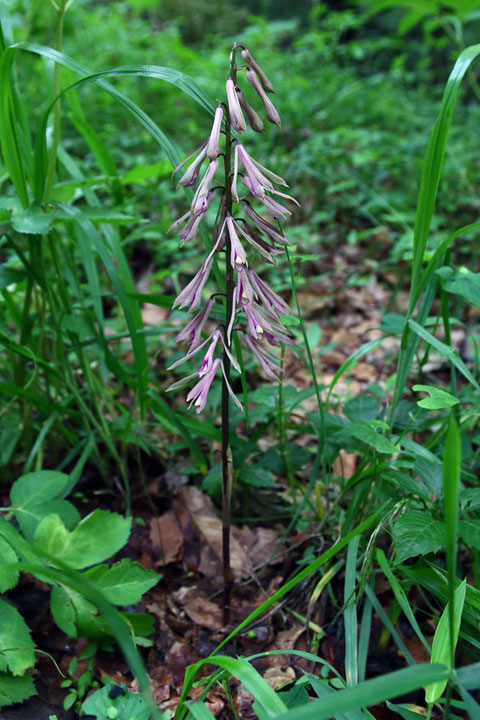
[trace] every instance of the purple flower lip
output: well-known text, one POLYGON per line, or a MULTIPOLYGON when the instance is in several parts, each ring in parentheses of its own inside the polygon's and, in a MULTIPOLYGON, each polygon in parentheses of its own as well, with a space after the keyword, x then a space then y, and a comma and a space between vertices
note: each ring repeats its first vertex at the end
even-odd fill
POLYGON ((267 118, 271 123, 275 124, 279 127, 281 127, 281 121, 278 112, 273 104, 266 94, 256 74, 251 70, 247 70, 246 75, 247 79, 263 101, 267 118))
POLYGON ((246 132, 246 126, 233 80, 229 75, 226 84, 226 90, 230 119, 234 129, 238 132, 246 132))
POLYGON ((262 69, 254 59, 250 52, 247 48, 244 48, 242 52, 242 56, 245 60, 250 66, 255 73, 263 88, 265 92, 274 93, 274 89, 273 85, 268 78, 262 69))
POLYGON ((239 408, 243 411, 243 407, 233 392, 225 372, 222 360, 219 357, 212 362, 210 367, 194 387, 189 393, 186 398, 190 409, 194 405, 197 415, 205 408, 211 384, 219 367, 221 367, 227 388, 230 395, 239 408))
POLYGON ((206 147, 206 154, 210 161, 215 160, 219 153, 219 140, 222 120, 223 118, 223 109, 222 105, 219 105, 216 110, 212 129, 206 147))
POLYGON ((212 259, 210 259, 199 271, 191 281, 177 297, 173 304, 172 309, 178 306, 180 310, 190 305, 188 312, 192 312, 198 309, 200 305, 202 290, 208 279, 212 264, 212 259))
MULTIPOLYGON (((257 196, 257 198, 275 218, 281 218, 285 219, 293 213, 272 198, 265 194, 261 194, 263 195, 257 196)), ((247 176, 242 178, 242 182, 245 186, 251 193, 255 195, 252 189, 250 178, 247 176)))
POLYGON ((248 202, 245 202, 245 211, 256 227, 260 229, 267 237, 270 241, 283 246, 291 246, 291 244, 285 236, 281 235, 277 228, 272 225, 260 215, 256 213, 248 202))
POLYGON ((235 229, 235 224, 232 216, 228 215, 226 221, 231 245, 230 262, 234 269, 241 270, 244 266, 248 265, 245 250, 239 239, 235 229))
POLYGON ((215 302, 215 298, 210 298, 203 309, 193 318, 189 322, 181 332, 176 336, 175 341, 177 343, 185 341, 190 345, 189 353, 193 351, 200 344, 202 331, 204 326, 210 315, 211 310, 215 302))
POLYGON ((218 341, 220 337, 220 332, 218 329, 213 332, 211 343, 206 354, 203 359, 202 364, 198 372, 199 376, 201 377, 206 374, 211 370, 213 363, 213 355, 218 341))
POLYGON ((254 302, 250 303, 246 303, 242 304, 247 320, 249 333, 256 339, 260 339, 265 332, 274 333, 274 329, 272 326, 261 313, 254 302))
POLYGON ((189 404, 189 409, 194 404, 196 412, 199 413, 205 408, 210 387, 219 366, 220 366, 221 361, 218 357, 211 365, 210 369, 205 373, 194 387, 188 394, 186 399, 189 404))
POLYGON ((261 300, 266 311, 275 318, 278 319, 280 314, 289 315, 291 312, 290 308, 286 302, 265 283, 261 279, 254 271, 250 271, 249 275, 252 286, 257 295, 261 300))
POLYGON ((207 207, 207 199, 210 187, 213 181, 214 177, 219 165, 218 160, 212 160, 210 163, 203 177, 198 186, 191 205, 191 210, 192 214, 205 211, 207 207))
POLYGON ((259 361, 264 372, 267 378, 277 381, 279 380, 279 376, 282 370, 277 361, 281 362, 281 358, 273 353, 268 353, 255 341, 248 335, 244 334, 243 339, 248 348, 259 361))

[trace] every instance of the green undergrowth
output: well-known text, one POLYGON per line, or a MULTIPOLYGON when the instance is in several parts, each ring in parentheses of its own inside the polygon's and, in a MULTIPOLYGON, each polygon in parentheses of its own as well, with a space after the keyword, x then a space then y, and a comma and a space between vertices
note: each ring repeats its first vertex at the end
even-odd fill
MULTIPOLYGON (((385 702, 393 717, 479 718, 480 496, 478 489, 480 383, 478 229, 475 63, 480 46, 461 43, 477 20, 450 3, 459 42, 441 43, 427 20, 444 18, 439 3, 431 3, 431 14, 410 19, 429 41, 373 32, 370 13, 334 12, 320 5, 294 19, 233 14, 231 32, 254 47, 278 81, 284 130, 274 139, 256 140, 281 174, 287 173, 302 204, 290 236, 294 245, 272 282, 298 312, 289 327, 295 342, 292 356, 309 382, 300 390, 288 384, 251 387, 255 362, 241 357, 237 391, 244 394, 246 413, 232 409, 231 436, 239 519, 281 521, 284 541, 293 531, 309 529, 323 542, 299 558, 299 569, 223 640, 214 653, 187 667, 175 719, 214 717, 204 701, 211 686, 232 700, 230 677, 236 677, 253 696, 258 719, 372 718, 368 707, 385 702), (316 293, 324 278, 322 261, 331 262, 346 249, 355 257, 370 259, 378 276, 388 276, 393 298, 375 332, 322 383, 324 348, 317 319, 304 311, 301 300, 316 293), (326 629, 314 623, 312 651, 277 651, 310 663, 289 685, 274 691, 254 666, 257 657, 233 657, 241 633, 298 587, 307 588, 309 619, 325 596, 344 638, 341 664, 328 662, 318 650, 326 629), (382 380, 347 398, 344 391, 358 362, 376 363, 377 350, 390 359, 382 380), (370 676, 369 654, 388 647, 402 669, 370 676), (454 66, 447 81, 432 58, 454 66), (345 473, 342 464, 348 455, 357 458, 353 471, 345 473), (425 662, 416 661, 409 638, 421 647, 425 662), (188 700, 192 686, 203 687, 199 701, 188 700), (372 631, 374 621, 382 627, 379 640, 372 631), (280 488, 289 501, 276 499, 280 488)), ((185 473, 216 499, 221 487, 217 453, 220 394, 212 388, 207 416, 191 415, 163 392, 169 376, 165 368, 180 357, 172 340, 183 313, 168 310, 196 259, 193 247, 178 253, 177 240, 166 233, 181 203, 169 175, 193 140, 206 134, 216 105, 225 57, 232 43, 227 29, 214 45, 205 20, 203 43, 195 23, 171 19, 163 26, 149 2, 134 2, 94 7, 84 2, 67 9, 0 1, 0 243, 3 263, 0 272, 0 468, 6 505, 0 509, 0 708, 35 694, 33 670, 38 652, 27 624, 8 597, 25 571, 49 586, 52 617, 66 636, 87 638, 87 672, 77 679, 75 662, 63 682, 67 706, 94 717, 125 720, 169 717, 154 706, 141 649, 152 642, 153 620, 149 615, 116 609, 133 605, 162 578, 126 558, 110 561, 127 544, 131 526, 130 472, 155 457, 165 470, 180 456, 185 473), (142 696, 109 684, 93 693, 95 651, 118 643, 142 691, 142 696), (99 508, 82 518, 75 504, 86 468, 93 468, 103 486, 120 488, 125 515, 99 508), (144 302, 159 310, 154 326, 144 322, 144 302)), ((218 27, 228 27, 227 16, 219 11, 218 27)), ((363 278, 372 265, 354 269, 363 278)))

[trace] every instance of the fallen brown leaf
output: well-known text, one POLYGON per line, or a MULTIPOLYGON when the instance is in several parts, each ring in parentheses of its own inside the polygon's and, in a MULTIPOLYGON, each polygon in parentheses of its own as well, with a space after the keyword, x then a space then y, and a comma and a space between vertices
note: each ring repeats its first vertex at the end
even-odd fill
POLYGON ((156 564, 159 566, 164 566, 176 560, 183 545, 184 537, 173 512, 168 512, 157 519, 153 517, 150 523, 150 539, 154 548, 159 550, 160 556, 156 564))

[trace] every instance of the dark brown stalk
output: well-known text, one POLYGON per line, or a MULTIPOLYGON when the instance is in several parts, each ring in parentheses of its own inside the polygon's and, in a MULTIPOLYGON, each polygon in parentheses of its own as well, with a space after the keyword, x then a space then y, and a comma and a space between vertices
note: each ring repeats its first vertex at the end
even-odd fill
MULTIPOLYGON (((230 562, 230 532, 231 520, 230 516, 233 468, 229 439, 230 431, 230 399, 227 384, 230 378, 230 360, 226 352, 223 352, 223 360, 225 375, 222 379, 222 546, 224 591, 223 614, 223 621, 225 625, 229 622, 229 608, 233 582, 233 577, 230 562)), ((231 179, 231 132, 230 119, 227 110, 225 127, 226 135, 226 140, 224 161, 225 173, 225 191, 226 213, 232 214, 231 179)), ((226 281, 226 300, 225 327, 228 326, 233 304, 233 272, 230 262, 230 240, 227 232, 225 253, 226 281)), ((225 337, 225 344, 229 344, 228 337, 225 337)))
MULTIPOLYGON (((223 597, 223 624, 228 625, 230 617, 230 600, 233 587, 233 576, 230 561, 231 495, 232 497, 233 465, 230 444, 230 399, 227 384, 230 380, 230 360, 226 352, 223 352, 223 362, 225 375, 222 379, 222 550, 224 590, 223 597)), ((231 176, 232 172, 232 148, 231 125, 228 107, 225 106, 225 134, 226 138, 224 160, 225 186, 225 208, 227 216, 232 214, 231 176)), ((226 294, 225 315, 225 328, 227 328, 232 313, 234 288, 233 271, 230 261, 231 242, 227 231, 225 250, 225 290, 226 294)), ((235 82, 235 68, 234 53, 232 53, 230 73, 235 82)), ((226 335, 225 342, 231 352, 231 343, 226 335)))

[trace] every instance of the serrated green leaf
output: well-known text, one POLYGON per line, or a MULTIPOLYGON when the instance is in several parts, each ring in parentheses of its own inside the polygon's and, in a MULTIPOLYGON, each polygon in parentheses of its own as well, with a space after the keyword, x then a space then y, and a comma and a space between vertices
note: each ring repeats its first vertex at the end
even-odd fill
POLYGON ((19 576, 19 569, 14 567, 9 567, 10 565, 14 565, 18 562, 18 558, 16 552, 4 538, 0 536, 0 592, 3 593, 12 588, 17 584, 19 576))
POLYGON ((367 422, 354 421, 348 429, 352 436, 374 448, 378 452, 384 454, 390 454, 398 452, 398 448, 387 438, 377 432, 371 424, 367 422))
POLYGON ((412 387, 413 391, 418 392, 427 392, 430 397, 417 401, 417 405, 420 407, 432 410, 437 410, 449 408, 459 403, 458 399, 449 393, 437 387, 417 384, 412 387))
POLYGON ((9 705, 22 702, 32 696, 36 694, 36 689, 31 675, 15 676, 9 673, 0 672, 0 709, 9 705))
POLYGON ((22 675, 26 670, 35 664, 35 655, 32 649, 34 646, 29 629, 18 610, 4 600, 0 599, 0 671, 10 670, 15 675, 22 675))
POLYGON ((93 585, 102 592, 107 600, 115 605, 129 605, 136 604, 144 593, 153 587, 162 577, 155 572, 144 568, 139 564, 126 558, 110 566, 100 565, 88 570, 85 574, 93 585))
POLYGON ((239 476, 239 480, 243 483, 257 487, 269 487, 271 488, 276 487, 276 481, 271 471, 264 467, 253 466, 249 467, 244 466, 240 471, 239 476))
POLYGON ((424 555, 431 552, 436 552, 441 548, 445 546, 445 529, 443 523, 439 522, 428 513, 414 510, 401 515, 396 521, 393 526, 393 535, 396 552, 396 565, 411 557, 419 555, 424 555))
POLYGON ((458 533, 462 540, 470 547, 476 549, 480 549, 480 520, 469 519, 469 520, 460 521, 458 525, 458 533))

